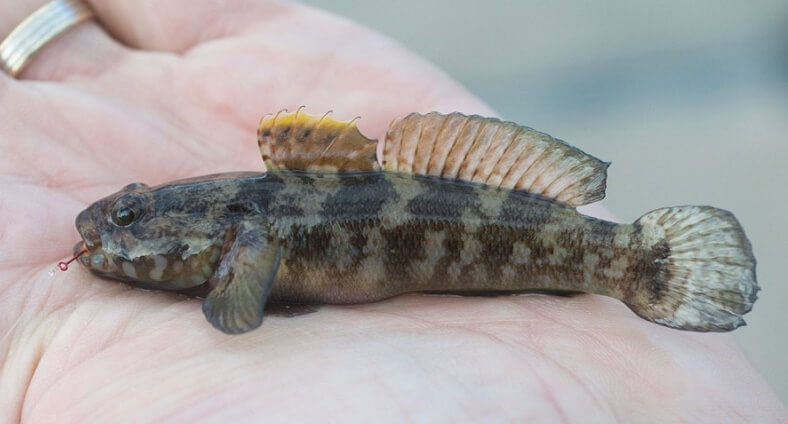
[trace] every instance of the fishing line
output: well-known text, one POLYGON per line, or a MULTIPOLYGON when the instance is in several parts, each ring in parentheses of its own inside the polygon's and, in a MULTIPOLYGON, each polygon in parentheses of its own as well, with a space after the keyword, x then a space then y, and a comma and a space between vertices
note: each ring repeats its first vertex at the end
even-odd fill
POLYGON ((79 257, 84 254, 88 252, 86 247, 84 248, 74 256, 70 259, 67 261, 62 261, 57 264, 58 269, 62 271, 67 271, 69 267, 69 264, 76 260, 79 257))

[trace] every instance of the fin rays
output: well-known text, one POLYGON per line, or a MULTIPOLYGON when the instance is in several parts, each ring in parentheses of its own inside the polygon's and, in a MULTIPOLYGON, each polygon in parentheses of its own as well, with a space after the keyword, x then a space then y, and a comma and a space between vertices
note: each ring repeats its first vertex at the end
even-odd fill
MULTIPOLYGON (((605 191, 607 163, 561 141, 529 128, 492 118, 454 113, 446 115, 433 112, 423 115, 414 113, 392 122, 382 143, 383 155, 380 162, 387 171, 435 176, 530 192, 573 206, 583 205, 602 199, 605 191)), ((360 134, 356 124, 357 118, 346 122, 335 120, 329 112, 321 116, 306 114, 302 107, 293 113, 285 111, 263 117, 258 128, 258 144, 268 170, 293 170, 334 172, 376 171, 381 168, 376 158, 377 142, 360 134)))
POLYGON ((626 304, 640 316, 669 327, 699 331, 728 331, 745 324, 742 316, 751 310, 759 289, 756 278, 756 263, 750 244, 739 223, 730 212, 706 206, 681 206, 651 211, 637 220, 644 238, 653 244, 664 241, 670 250, 665 264, 667 272, 660 277, 660 296, 655 298, 632 299, 626 304))
POLYGON ((258 144, 267 168, 271 170, 295 170, 336 172, 373 171, 379 169, 375 156, 376 142, 363 136, 358 130, 355 119, 347 122, 334 119, 329 112, 323 115, 313 115, 303 112, 302 107, 292 114, 284 110, 274 115, 266 115, 261 119, 258 129, 258 144))
POLYGON ((529 128, 491 118, 455 113, 444 115, 433 112, 425 115, 415 113, 393 121, 384 140, 382 165, 385 170, 430 175, 479 183, 503 188, 526 191, 553 199, 572 206, 577 206, 603 199, 605 190, 607 162, 602 161, 564 142, 529 128))

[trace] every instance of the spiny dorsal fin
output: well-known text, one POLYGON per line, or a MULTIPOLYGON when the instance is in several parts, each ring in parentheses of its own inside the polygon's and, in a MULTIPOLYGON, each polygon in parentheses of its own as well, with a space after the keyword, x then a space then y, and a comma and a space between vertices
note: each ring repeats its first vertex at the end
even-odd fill
POLYGON ((556 200, 571 206, 579 206, 603 199, 605 192, 607 163, 546 134, 512 123, 476 115, 468 116, 459 113, 443 114, 434 112, 423 115, 414 113, 392 122, 384 140, 382 165, 384 170, 435 176, 480 183, 503 188, 522 190, 556 200))
POLYGON ((331 112, 322 115, 311 115, 302 111, 303 107, 290 114, 285 110, 273 115, 266 115, 261 119, 258 130, 258 143, 263 159, 268 170, 285 170, 323 171, 332 172, 371 171, 380 169, 375 157, 376 141, 367 138, 360 133, 354 120, 348 122, 336 120, 330 116, 331 112))

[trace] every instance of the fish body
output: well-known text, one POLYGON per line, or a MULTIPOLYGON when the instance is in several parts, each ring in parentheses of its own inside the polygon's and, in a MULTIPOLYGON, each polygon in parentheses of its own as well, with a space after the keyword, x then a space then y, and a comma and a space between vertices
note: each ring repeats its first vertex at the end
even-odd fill
POLYGON ((281 187, 270 202, 261 208, 268 218, 260 233, 275 239, 282 249, 281 264, 270 299, 287 303, 364 303, 414 291, 463 292, 507 292, 542 289, 610 293, 619 282, 601 275, 625 275, 626 269, 609 269, 590 264, 595 261, 582 257, 605 254, 608 259, 603 265, 611 266, 611 259, 626 255, 638 260, 648 260, 641 250, 626 244, 617 249, 610 248, 616 235, 629 237, 627 227, 581 215, 573 209, 527 193, 429 177, 391 173, 315 174, 271 172, 266 178, 281 187))
POLYGON ((573 206, 598 199, 604 192, 604 163, 556 140, 524 146, 516 145, 517 127, 499 125, 501 121, 470 117, 452 137, 450 124, 464 115, 433 115, 414 123, 420 126, 417 138, 407 122, 396 121, 387 138, 400 143, 386 155, 383 169, 369 159, 375 149, 351 127, 297 113, 261 125, 261 147, 269 172, 212 175, 150 187, 136 183, 92 205, 77 217, 76 224, 83 239, 74 249, 88 248, 79 261, 97 274, 148 288, 179 291, 202 287, 207 294, 203 309, 211 324, 228 333, 246 332, 260 324, 266 303, 301 304, 346 304, 372 302, 409 292, 467 293, 513 293, 533 290, 596 293, 620 299, 642 317, 671 327, 704 331, 727 331, 744 323, 740 316, 750 310, 757 291, 752 253, 739 224, 730 213, 710 207, 687 206, 653 211, 632 224, 617 224, 582 215, 573 206), (520 155, 509 163, 484 163, 489 154, 505 158, 507 153, 520 155), (418 150, 431 136, 430 157, 419 157, 418 150), (463 141, 463 130, 478 123, 471 141, 463 141), (508 146, 496 149, 494 142, 510 131, 508 146), (474 145, 486 137, 485 154, 475 154, 474 145), (440 136, 453 140, 452 148, 442 148, 440 136), (459 149, 462 161, 453 161, 452 149, 459 149), (441 129, 431 129, 429 118, 441 123, 441 129), (525 169, 513 177, 511 171, 519 165, 525 169), (555 166, 573 174, 566 178, 555 166), (407 138, 415 138, 415 146, 409 147, 407 138), (328 150, 340 146, 335 155, 328 150))

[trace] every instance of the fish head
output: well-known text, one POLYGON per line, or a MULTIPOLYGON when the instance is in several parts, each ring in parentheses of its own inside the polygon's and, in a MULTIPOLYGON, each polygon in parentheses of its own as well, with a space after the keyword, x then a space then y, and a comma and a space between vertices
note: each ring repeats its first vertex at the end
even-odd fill
POLYGON ((183 187, 170 185, 151 188, 141 183, 133 183, 119 191, 95 202, 77 216, 75 224, 82 240, 74 246, 75 254, 84 249, 88 252, 80 256, 78 261, 96 275, 123 281, 136 286, 153 289, 178 290, 199 286, 206 282, 215 270, 221 251, 224 234, 220 219, 214 219, 211 199, 205 199, 206 191, 191 193, 188 185, 183 187))

